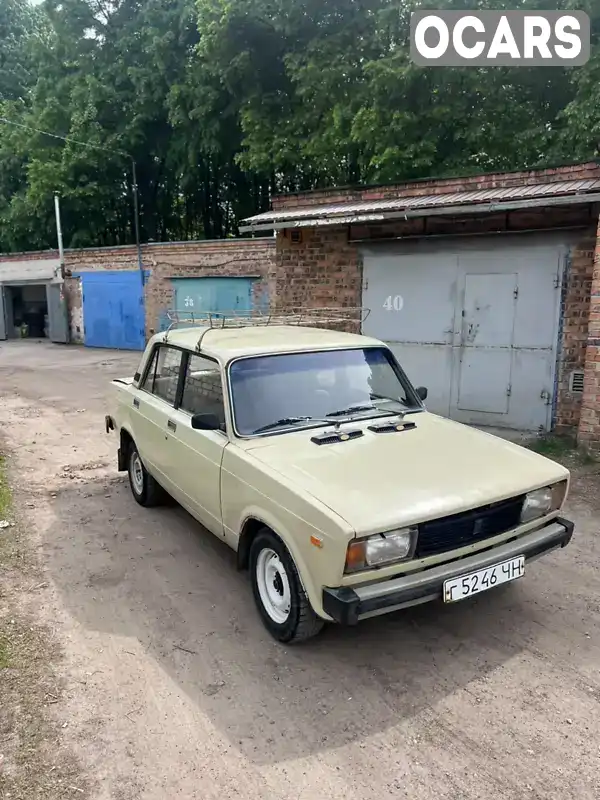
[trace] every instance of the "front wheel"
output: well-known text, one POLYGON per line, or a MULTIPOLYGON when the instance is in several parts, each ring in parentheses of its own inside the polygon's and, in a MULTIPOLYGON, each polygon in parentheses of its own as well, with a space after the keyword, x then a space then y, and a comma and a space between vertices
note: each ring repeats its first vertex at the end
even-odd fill
POLYGON ((164 495, 162 488, 148 472, 144 466, 135 444, 132 441, 128 450, 128 472, 130 487, 135 500, 141 505, 146 507, 150 507, 158 505, 163 501, 164 495))
POLYGON ((315 614, 303 588, 295 565, 287 549, 280 539, 265 527, 257 535, 252 544, 250 552, 250 565, 252 585, 255 601, 264 624, 273 637, 284 644, 307 639, 319 633, 324 624, 323 620, 315 614))

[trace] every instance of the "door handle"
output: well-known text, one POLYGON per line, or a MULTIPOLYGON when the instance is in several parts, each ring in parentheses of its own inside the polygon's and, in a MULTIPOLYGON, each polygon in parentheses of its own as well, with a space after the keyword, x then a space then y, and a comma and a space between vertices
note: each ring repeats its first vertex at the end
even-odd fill
POLYGON ((133 401, 133 406, 138 409, 140 404, 138 399, 136 398, 134 398, 133 401))
POLYGON ((170 430, 175 431, 176 431, 176 427, 177 427, 175 422, 171 420, 168 420, 167 422, 167 426, 170 430))

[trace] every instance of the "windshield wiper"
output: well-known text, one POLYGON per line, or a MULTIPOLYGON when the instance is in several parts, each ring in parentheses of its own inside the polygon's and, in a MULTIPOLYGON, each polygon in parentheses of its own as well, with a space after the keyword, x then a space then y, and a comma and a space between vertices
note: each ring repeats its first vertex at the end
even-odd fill
POLYGON ((327 413, 326 417, 332 417, 345 416, 357 412, 369 411, 374 410, 379 410, 378 407, 372 404, 365 404, 363 405, 355 405, 339 410, 327 413))
MULTIPOLYGON (((360 404, 348 407, 344 409, 331 412, 326 415, 328 417, 339 417, 367 411, 377 411, 379 415, 395 415, 401 413, 387 409, 381 408, 381 406, 372 404, 360 404)), ((391 401, 395 403, 399 401, 391 401)))
POLYGON ((264 432, 285 425, 290 425, 301 422, 313 422, 311 421, 327 423, 326 419, 317 418, 308 416, 303 416, 301 417, 286 417, 267 424, 253 431, 253 434, 264 432))

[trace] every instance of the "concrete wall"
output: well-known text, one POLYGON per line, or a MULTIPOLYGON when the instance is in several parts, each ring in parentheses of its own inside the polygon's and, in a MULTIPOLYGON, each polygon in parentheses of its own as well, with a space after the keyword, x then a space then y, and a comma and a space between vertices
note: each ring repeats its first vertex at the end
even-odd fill
POLYGON ((24 258, 22 253, 17 257, 4 256, 0 255, 0 283, 12 282, 49 281, 54 279, 60 267, 60 263, 59 259, 47 258, 24 258))

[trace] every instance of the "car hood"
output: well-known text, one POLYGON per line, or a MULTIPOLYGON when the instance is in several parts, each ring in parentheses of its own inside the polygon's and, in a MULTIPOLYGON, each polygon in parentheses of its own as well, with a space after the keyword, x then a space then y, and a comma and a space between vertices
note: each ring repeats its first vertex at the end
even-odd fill
POLYGON ((525 448, 478 430, 425 412, 406 417, 417 427, 403 432, 375 433, 366 429, 373 420, 343 425, 341 430, 361 427, 365 433, 361 438, 317 446, 310 438, 321 430, 301 431, 246 441, 245 448, 253 457, 281 475, 290 486, 307 492, 340 516, 360 535, 412 524, 466 510, 517 495, 567 477, 568 471, 556 463, 525 448))

